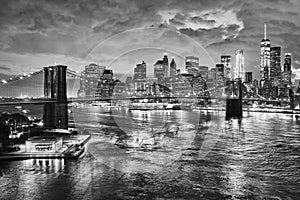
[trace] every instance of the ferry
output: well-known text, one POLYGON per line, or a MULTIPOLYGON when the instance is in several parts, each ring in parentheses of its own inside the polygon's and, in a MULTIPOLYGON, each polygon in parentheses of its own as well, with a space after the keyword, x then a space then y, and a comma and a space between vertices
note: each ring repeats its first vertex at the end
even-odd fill
POLYGON ((182 104, 180 103, 170 103, 169 105, 168 103, 165 109, 168 110, 181 110, 182 104))

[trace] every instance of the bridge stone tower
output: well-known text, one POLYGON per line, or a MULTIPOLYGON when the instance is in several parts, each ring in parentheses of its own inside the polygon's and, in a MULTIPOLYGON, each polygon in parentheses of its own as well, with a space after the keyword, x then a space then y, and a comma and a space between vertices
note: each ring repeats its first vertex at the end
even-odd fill
POLYGON ((44 97, 53 100, 57 102, 49 103, 44 105, 44 114, 43 118, 44 122, 44 127, 49 128, 55 128, 68 129, 68 118, 67 95, 66 78, 66 74, 67 66, 58 65, 56 66, 44 67, 44 97))
POLYGON ((227 88, 226 97, 226 119, 233 118, 242 118, 243 114, 242 105, 242 84, 241 79, 239 79, 235 81, 227 81, 226 84, 227 88))

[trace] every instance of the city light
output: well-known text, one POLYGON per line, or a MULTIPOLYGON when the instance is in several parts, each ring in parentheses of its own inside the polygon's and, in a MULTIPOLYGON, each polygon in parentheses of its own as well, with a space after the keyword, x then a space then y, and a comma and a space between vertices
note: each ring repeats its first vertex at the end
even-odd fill
POLYGON ((1 2, 0 117, 0 199, 202 199, 299 199, 300 177, 300 67, 299 36, 300 0, 280 1, 251 1, 247 0, 205 1, 196 0, 184 1, 25 1, 6 1, 1 2))

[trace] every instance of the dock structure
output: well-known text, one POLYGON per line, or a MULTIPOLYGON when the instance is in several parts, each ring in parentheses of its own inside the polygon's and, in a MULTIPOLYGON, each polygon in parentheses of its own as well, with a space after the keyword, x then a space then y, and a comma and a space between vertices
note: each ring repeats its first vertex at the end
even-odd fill
MULTIPOLYGON (((84 153, 85 149, 85 145, 89 140, 92 137, 89 135, 80 135, 79 142, 69 145, 63 145, 60 149, 53 151, 52 149, 48 151, 31 151, 33 150, 28 151, 27 148, 29 147, 24 147, 23 152, 22 150, 17 152, 10 153, 6 153, 2 152, 0 155, 0 160, 15 160, 36 159, 77 159, 84 153)), ((39 143, 38 141, 34 143, 39 146, 40 149, 41 144, 45 145, 45 141, 42 141, 42 143, 39 143)), ((32 143, 31 145, 30 143, 30 149, 34 148, 32 143)), ((51 140, 50 143, 51 141, 53 142, 55 140, 51 140)), ((56 143, 57 139, 55 139, 56 143)), ((53 145, 52 142, 51 145, 53 145)))

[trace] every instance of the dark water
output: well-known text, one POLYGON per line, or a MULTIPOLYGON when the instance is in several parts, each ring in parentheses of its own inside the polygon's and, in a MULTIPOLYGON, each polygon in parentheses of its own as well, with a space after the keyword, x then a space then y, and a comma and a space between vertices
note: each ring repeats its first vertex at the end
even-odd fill
POLYGON ((137 111, 131 112, 115 111, 111 114, 96 107, 88 107, 74 110, 74 118, 77 125, 89 130, 93 134, 85 157, 77 161, 65 160, 50 160, 44 159, 4 162, 0 163, 0 198, 5 199, 300 199, 300 123, 292 115, 253 113, 249 114, 245 113, 243 120, 225 121, 223 112, 208 113, 197 111, 137 111), (113 143, 120 137, 132 148, 121 148, 113 143), (177 134, 165 133, 167 126, 169 131, 177 130, 177 134))

